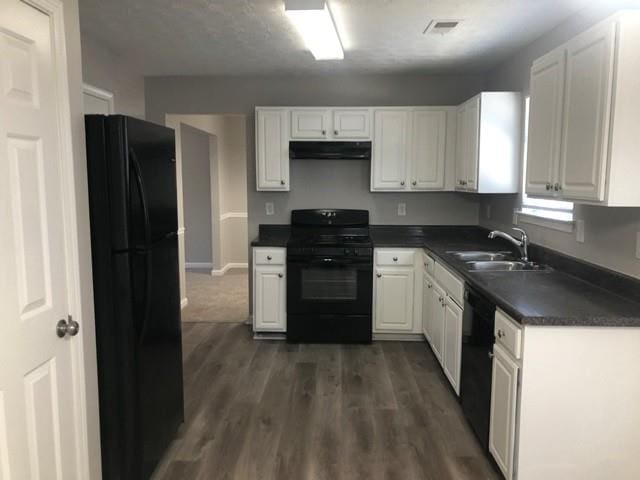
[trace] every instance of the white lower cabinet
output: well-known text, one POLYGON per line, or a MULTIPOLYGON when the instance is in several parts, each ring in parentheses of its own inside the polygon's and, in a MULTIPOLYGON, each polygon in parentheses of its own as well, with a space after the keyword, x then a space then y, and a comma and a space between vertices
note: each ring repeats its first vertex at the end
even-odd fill
POLYGON ((375 308, 375 327, 377 331, 392 331, 409 332, 413 331, 414 281, 415 276, 414 267, 376 267, 375 292, 376 303, 375 308))
POLYGON ((431 293, 431 303, 430 301, 432 319, 430 323, 431 329, 431 345, 433 353, 441 364, 443 363, 444 339, 444 313, 443 302, 446 295, 439 285, 434 283, 431 293))
POLYGON ((286 332, 286 267, 283 260, 286 256, 285 249, 268 249, 254 248, 253 291, 253 304, 254 332, 286 332))
POLYGON ((423 298, 422 307, 422 330, 426 340, 431 344, 432 342, 431 335, 432 329, 431 324, 433 312, 432 303, 433 280, 431 276, 425 273, 423 277, 423 283, 422 294, 423 298))
POLYGON ((442 362, 444 372, 457 394, 460 394, 461 345, 462 343, 462 319, 463 311, 448 295, 444 300, 443 310, 444 324, 444 348, 442 362))
POLYGON ((496 462, 506 479, 513 479, 516 415, 519 365, 498 345, 494 345, 491 401, 490 424, 489 449, 496 462))

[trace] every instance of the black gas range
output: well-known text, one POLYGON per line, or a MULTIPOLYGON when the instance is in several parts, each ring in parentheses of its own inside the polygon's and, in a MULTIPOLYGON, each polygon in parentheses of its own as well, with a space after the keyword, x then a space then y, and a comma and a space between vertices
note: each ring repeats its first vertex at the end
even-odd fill
POLYGON ((295 342, 371 343, 372 332, 373 247, 369 233, 369 213, 364 210, 296 210, 292 211, 292 234, 287 246, 287 340, 295 342))

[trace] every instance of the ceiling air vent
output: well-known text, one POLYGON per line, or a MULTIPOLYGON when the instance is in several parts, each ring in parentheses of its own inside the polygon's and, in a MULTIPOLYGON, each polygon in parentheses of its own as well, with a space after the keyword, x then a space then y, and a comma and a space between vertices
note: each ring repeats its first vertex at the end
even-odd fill
POLYGON ((427 26, 423 32, 423 34, 437 34, 444 35, 450 32, 459 25, 460 21, 458 20, 432 20, 427 26))

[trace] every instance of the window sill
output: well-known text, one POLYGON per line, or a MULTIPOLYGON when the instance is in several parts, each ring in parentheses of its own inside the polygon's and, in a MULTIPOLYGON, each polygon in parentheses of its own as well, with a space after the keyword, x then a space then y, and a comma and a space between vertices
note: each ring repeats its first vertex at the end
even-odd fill
POLYGON ((539 226, 567 233, 572 233, 574 229, 574 222, 572 212, 552 212, 530 208, 523 207, 522 209, 515 212, 515 224, 525 223, 539 226))

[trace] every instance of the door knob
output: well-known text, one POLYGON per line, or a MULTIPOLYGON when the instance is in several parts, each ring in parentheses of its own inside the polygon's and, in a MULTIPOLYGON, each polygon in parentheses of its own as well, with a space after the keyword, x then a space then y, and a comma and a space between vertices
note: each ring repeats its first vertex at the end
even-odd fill
POLYGON ((379 273, 375 274, 377 275, 377 278, 381 278, 382 275, 379 273))
POLYGON ((338 136, 339 135, 339 131, 338 130, 334 130, 334 135, 338 136))
POLYGON ((280 183, 281 185, 285 185, 285 181, 283 180, 281 180, 280 183))
POLYGON ((326 130, 322 130, 322 132, 321 132, 323 136, 326 135, 326 130))
POLYGON ((489 359, 493 359, 494 357, 494 353, 490 351, 489 353, 488 351, 488 355, 489 359))
POLYGON ((398 261, 398 257, 396 256, 397 257, 393 257, 393 261, 396 262, 398 261))
POLYGON ((414 180, 412 183, 413 186, 416 186, 417 185, 417 181, 414 180))
POLYGON ((402 187, 403 186, 405 185, 405 181, 401 181, 400 183, 402 187))
POLYGON ((282 273, 278 273, 278 277, 281 278, 283 278, 283 274, 282 273))
POLYGON ((63 338, 67 335, 72 336, 76 336, 79 331, 79 323, 72 319, 71 315, 69 315, 67 320, 63 319, 59 320, 56 326, 56 333, 58 337, 63 338))
POLYGON ((497 334, 499 338, 503 338, 505 335, 503 331, 499 329, 497 332, 497 334))
POLYGON ((267 258, 267 260, 270 260, 268 261, 272 260, 272 256, 268 255, 267 258))

